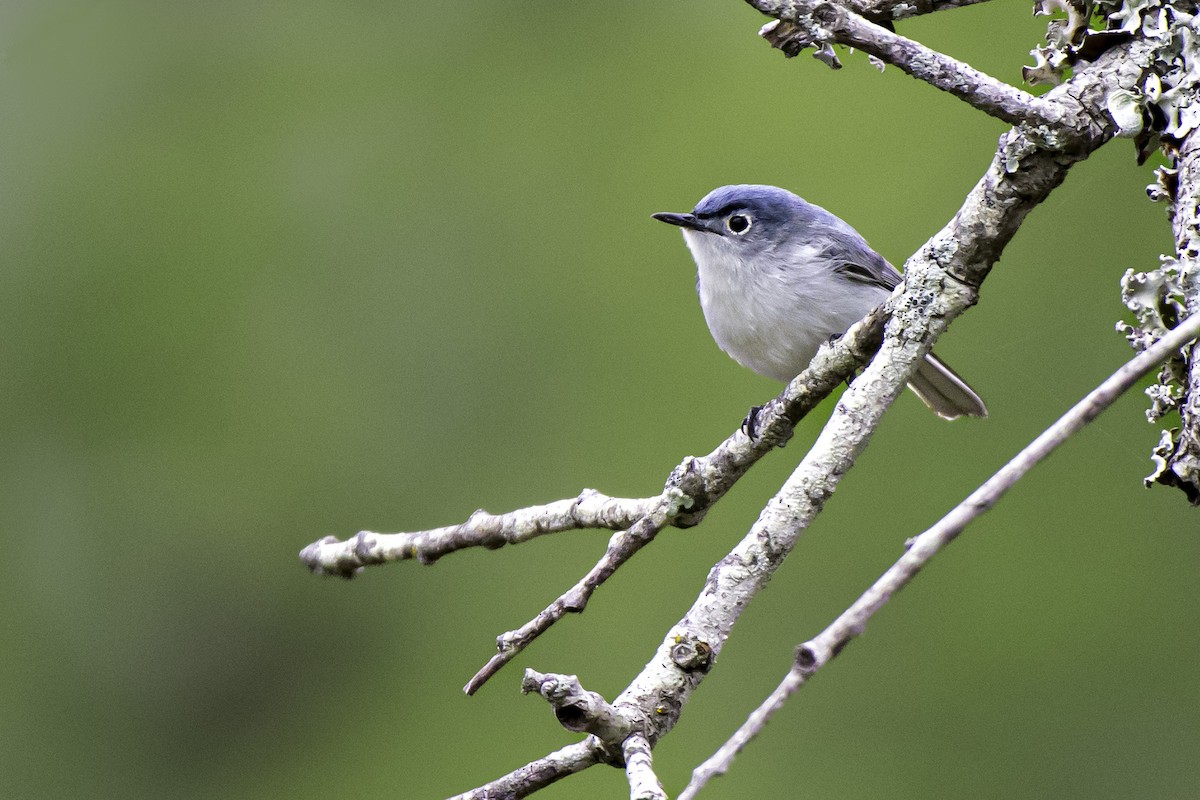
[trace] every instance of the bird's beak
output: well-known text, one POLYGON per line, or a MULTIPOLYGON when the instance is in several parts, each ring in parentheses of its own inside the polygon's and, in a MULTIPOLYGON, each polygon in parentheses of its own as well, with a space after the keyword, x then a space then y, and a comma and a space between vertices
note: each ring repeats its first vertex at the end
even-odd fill
POLYGON ((722 234, 721 228, 713 227, 709 221, 701 219, 691 213, 658 212, 652 215, 654 219, 683 228, 704 232, 722 234))

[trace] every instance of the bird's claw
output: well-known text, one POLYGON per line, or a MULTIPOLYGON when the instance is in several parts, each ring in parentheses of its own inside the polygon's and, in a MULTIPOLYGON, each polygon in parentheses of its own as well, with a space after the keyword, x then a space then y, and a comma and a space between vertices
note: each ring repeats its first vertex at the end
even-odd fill
POLYGON ((757 438, 758 416, 764 406, 752 406, 741 423, 740 430, 752 441, 757 438))
MULTIPOLYGON (((826 345, 831 346, 843 337, 844 334, 832 334, 826 341, 826 345)), ((860 370, 854 370, 845 378, 845 383, 848 387, 857 376, 860 370)))

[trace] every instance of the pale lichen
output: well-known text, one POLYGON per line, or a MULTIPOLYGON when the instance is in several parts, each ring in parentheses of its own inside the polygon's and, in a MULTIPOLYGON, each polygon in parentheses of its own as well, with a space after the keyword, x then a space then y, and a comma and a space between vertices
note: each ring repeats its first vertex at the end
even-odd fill
POLYGON ((1113 44, 1136 37, 1152 45, 1152 55, 1141 86, 1116 90, 1107 99, 1107 107, 1120 135, 1139 138, 1139 156, 1143 159, 1159 137, 1179 141, 1200 124, 1200 108, 1195 87, 1200 83, 1200 60, 1197 56, 1196 39, 1200 30, 1195 3, 1182 0, 1035 0, 1034 15, 1055 16, 1048 24, 1046 43, 1031 51, 1036 63, 1023 69, 1024 80, 1031 84, 1058 84, 1077 61, 1090 61, 1113 44))
MULTIPOLYGON (((1176 259, 1163 257, 1161 268, 1147 272, 1127 271, 1121 281, 1123 302, 1133 314, 1136 324, 1117 322, 1117 330, 1124 334, 1135 351, 1142 352, 1176 325, 1186 314, 1180 264, 1176 259)), ((1164 364, 1158 375, 1158 381, 1145 391, 1151 400, 1151 407, 1146 411, 1149 422, 1155 422, 1178 409, 1185 395, 1186 381, 1186 364, 1184 356, 1181 352, 1164 364)))

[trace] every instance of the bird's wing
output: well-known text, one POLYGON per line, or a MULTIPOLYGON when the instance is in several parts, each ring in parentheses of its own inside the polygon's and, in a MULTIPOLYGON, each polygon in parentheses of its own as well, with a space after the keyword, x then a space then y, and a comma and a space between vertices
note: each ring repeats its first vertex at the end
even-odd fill
POLYGON ((852 229, 846 232, 836 231, 831 240, 831 244, 826 250, 826 254, 834 264, 834 271, 847 279, 859 283, 876 286, 890 292, 898 286, 902 279, 900 273, 885 259, 867 245, 865 241, 852 229))
POLYGON ((834 268, 835 272, 854 282, 877 286, 890 292, 900 283, 900 275, 893 270, 881 270, 875 267, 865 266, 854 261, 843 261, 834 268))

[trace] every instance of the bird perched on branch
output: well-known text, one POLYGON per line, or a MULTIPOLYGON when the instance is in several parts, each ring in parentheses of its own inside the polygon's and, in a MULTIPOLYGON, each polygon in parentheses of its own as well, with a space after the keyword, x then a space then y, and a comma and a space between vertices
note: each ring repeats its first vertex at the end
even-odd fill
MULTIPOLYGON (((784 189, 762 185, 728 185, 712 191, 689 213, 656 212, 653 218, 679 227, 698 267, 698 292, 708 327, 719 346, 737 362, 766 377, 787 382, 806 368, 822 343, 837 337, 886 299, 903 277, 844 220, 784 189)), ((961 378, 931 352, 907 384, 928 407, 946 420, 964 416, 986 417, 987 410, 980 396, 961 378)))

